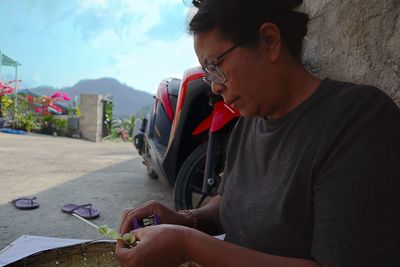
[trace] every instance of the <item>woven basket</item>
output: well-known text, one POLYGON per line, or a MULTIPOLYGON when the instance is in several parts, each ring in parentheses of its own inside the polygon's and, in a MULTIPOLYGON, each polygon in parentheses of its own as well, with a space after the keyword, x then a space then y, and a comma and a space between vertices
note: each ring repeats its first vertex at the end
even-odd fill
MULTIPOLYGON (((90 242, 59 248, 43 251, 24 258, 7 266, 12 267, 79 267, 83 266, 88 267, 118 267, 120 266, 114 257, 115 243, 111 242, 104 242, 99 241, 95 242, 90 242)), ((186 262, 178 266, 181 267, 202 267, 194 262, 186 262)))
POLYGON ((29 256, 7 266, 16 267, 51 267, 55 266, 60 267, 76 267, 80 266, 93 267, 113 267, 120 266, 117 262, 114 256, 115 243, 109 242, 89 242, 65 247, 48 250, 29 256))

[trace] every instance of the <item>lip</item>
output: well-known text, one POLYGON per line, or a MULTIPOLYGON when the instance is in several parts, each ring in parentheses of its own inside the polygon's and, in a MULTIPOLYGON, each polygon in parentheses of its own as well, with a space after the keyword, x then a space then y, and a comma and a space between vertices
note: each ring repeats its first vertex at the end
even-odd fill
POLYGON ((225 100, 225 102, 227 105, 231 105, 239 99, 241 97, 237 97, 227 100, 225 100))

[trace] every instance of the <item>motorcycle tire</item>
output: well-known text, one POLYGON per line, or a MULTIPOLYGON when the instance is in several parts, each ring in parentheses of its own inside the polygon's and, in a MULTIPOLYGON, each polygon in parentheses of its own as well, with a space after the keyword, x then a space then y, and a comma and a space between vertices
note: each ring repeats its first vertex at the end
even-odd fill
POLYGON ((220 149, 217 148, 216 155, 217 161, 216 168, 217 178, 208 195, 202 193, 202 188, 207 150, 207 142, 197 147, 189 156, 185 161, 180 170, 176 180, 173 193, 175 208, 177 210, 198 208, 205 205, 211 197, 217 194, 217 190, 221 179, 219 175, 223 170, 224 161, 220 149))
POLYGON ((153 165, 150 158, 150 154, 146 145, 145 148, 144 163, 146 166, 147 175, 152 179, 158 179, 158 175, 155 170, 154 171, 153 165))
POLYGON ((149 162, 146 163, 146 167, 147 175, 152 179, 158 179, 158 175, 157 174, 151 165, 153 165, 149 162))

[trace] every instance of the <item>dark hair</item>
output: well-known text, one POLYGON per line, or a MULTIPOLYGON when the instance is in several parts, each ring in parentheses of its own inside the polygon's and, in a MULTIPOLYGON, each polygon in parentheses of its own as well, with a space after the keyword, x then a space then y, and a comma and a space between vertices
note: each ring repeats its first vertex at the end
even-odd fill
POLYGON ((281 37, 284 44, 288 49, 290 54, 299 60, 301 55, 302 45, 302 41, 307 32, 307 24, 309 19, 307 14, 293 11, 293 8, 302 4, 303 0, 202 0, 196 5, 199 9, 189 24, 189 32, 194 33, 202 33, 218 28, 221 37, 231 41, 235 44, 248 47, 256 46, 259 42, 259 29, 262 24, 266 22, 271 22, 276 24, 280 30, 281 37))

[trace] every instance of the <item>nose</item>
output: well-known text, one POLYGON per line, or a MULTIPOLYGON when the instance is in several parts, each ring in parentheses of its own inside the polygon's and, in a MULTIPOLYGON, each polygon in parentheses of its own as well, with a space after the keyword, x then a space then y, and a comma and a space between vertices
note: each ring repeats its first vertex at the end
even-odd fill
POLYGON ((214 94, 221 95, 223 92, 225 88, 224 84, 219 84, 212 82, 211 87, 211 89, 214 94))

